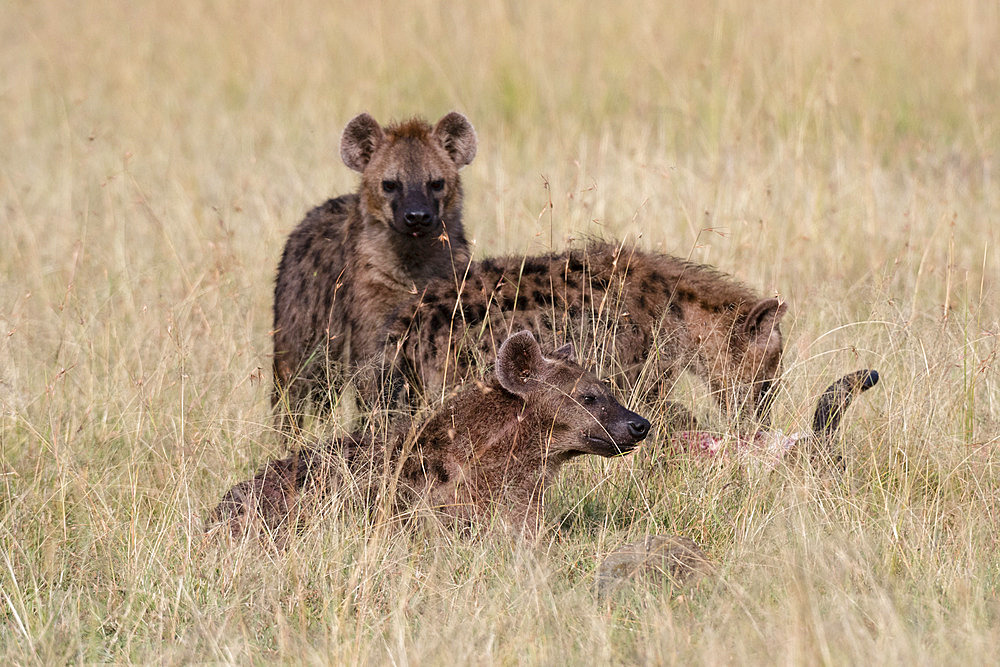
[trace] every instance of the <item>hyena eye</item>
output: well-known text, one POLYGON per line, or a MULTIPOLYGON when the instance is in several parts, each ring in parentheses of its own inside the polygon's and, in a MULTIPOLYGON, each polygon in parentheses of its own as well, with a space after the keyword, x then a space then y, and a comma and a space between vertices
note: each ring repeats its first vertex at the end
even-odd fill
POLYGON ((435 180, 429 181, 428 185, 430 190, 433 192, 440 192, 444 189, 445 183, 444 179, 437 179, 435 180))
POLYGON ((384 192, 388 194, 395 193, 398 189, 399 185, 398 181, 392 180, 383 180, 381 185, 384 192))
POLYGON ((583 405, 593 405, 597 399, 595 395, 591 394, 586 394, 581 396, 580 400, 583 405))

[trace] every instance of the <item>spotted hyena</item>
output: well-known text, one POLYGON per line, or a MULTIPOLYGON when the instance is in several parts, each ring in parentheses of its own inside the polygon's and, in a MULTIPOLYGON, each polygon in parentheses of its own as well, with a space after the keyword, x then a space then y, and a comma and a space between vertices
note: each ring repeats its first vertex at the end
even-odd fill
POLYGON ((341 156, 346 165, 362 174, 358 193, 337 197, 310 211, 288 238, 278 269, 274 297, 274 386, 272 401, 281 424, 289 414, 297 418, 310 399, 326 408, 329 395, 341 387, 340 364, 349 357, 371 354, 377 331, 391 310, 434 278, 449 282, 464 271, 470 257, 462 225, 462 191, 459 170, 474 159, 477 145, 475 130, 463 115, 452 111, 432 126, 419 118, 383 128, 367 113, 350 120, 342 135, 341 156))
POLYGON ((618 456, 632 451, 649 434, 650 422, 622 406, 603 382, 575 362, 571 344, 545 356, 531 332, 523 331, 508 338, 499 348, 494 373, 482 383, 469 383, 420 425, 400 428, 386 443, 359 434, 314 448, 304 448, 291 457, 269 463, 254 478, 231 489, 213 513, 209 523, 227 525, 236 536, 259 527, 281 537, 329 494, 345 491, 348 481, 358 484, 361 496, 370 503, 384 501, 387 488, 391 490, 388 504, 396 513, 428 507, 449 521, 465 526, 485 522, 495 515, 518 532, 531 536, 541 526, 543 494, 566 462, 581 455, 618 456))
MULTIPOLYGON (((392 377, 397 391, 400 384, 434 395, 445 386, 465 381, 478 361, 492 359, 498 344, 510 331, 525 328, 538 332, 550 346, 571 338, 582 343, 620 386, 668 391, 673 378, 686 369, 705 379, 725 411, 758 421, 766 421, 774 382, 780 371, 783 344, 779 323, 787 307, 776 298, 764 298, 732 277, 708 266, 624 245, 594 241, 581 248, 542 256, 492 258, 472 263, 465 282, 435 280, 393 312, 379 338, 385 342, 382 377, 392 377)), ((384 390, 386 384, 372 383, 373 388, 384 390)))

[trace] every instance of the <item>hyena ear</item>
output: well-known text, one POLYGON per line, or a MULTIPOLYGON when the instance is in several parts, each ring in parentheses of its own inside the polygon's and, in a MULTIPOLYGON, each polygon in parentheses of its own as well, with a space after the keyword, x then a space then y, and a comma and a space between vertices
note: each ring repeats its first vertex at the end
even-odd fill
POLYGON ((386 136, 377 121, 367 113, 362 113, 350 121, 344 129, 341 140, 341 158, 349 168, 362 173, 370 161, 372 156, 386 136))
POLYGON ((495 372, 501 387, 513 394, 523 397, 530 393, 537 381, 537 376, 546 363, 540 347, 530 331, 525 330, 511 336, 503 342, 497 355, 496 368, 495 372))
POLYGON ((439 120, 433 130, 432 135, 446 150, 457 167, 460 168, 472 162, 477 152, 477 137, 474 129, 469 120, 459 112, 450 112, 439 120))
POLYGON ((779 321, 787 310, 787 303, 781 302, 775 298, 758 300, 751 308, 743 325, 745 334, 752 343, 761 347, 769 348, 781 344, 780 334, 778 328, 779 321))
POLYGON ((550 354, 548 358, 574 363, 576 360, 575 346, 570 342, 560 347, 550 354))

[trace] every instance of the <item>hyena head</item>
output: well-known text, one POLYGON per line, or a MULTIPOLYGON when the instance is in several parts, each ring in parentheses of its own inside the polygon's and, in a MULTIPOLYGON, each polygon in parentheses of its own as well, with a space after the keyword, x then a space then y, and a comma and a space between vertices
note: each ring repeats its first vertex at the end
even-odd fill
POLYGON ((703 359, 707 352, 711 358, 705 360, 709 368, 710 381, 713 391, 728 414, 745 422, 754 420, 767 424, 777 380, 780 374, 783 343, 779 322, 787 309, 787 304, 770 297, 753 303, 748 309, 742 309, 724 335, 719 337, 717 346, 706 345, 702 352, 703 359))
POLYGON ((460 223, 462 191, 458 172, 460 168, 470 163, 476 155, 477 139, 471 123, 461 113, 451 112, 440 119, 433 128, 423 120, 415 119, 383 129, 375 119, 363 113, 349 122, 342 135, 341 156, 346 165, 362 174, 360 197, 362 213, 400 234, 415 238, 438 236, 451 225, 452 232, 460 223))
POLYGON ((607 457, 617 456, 631 451, 649 434, 650 422, 622 406, 603 382, 575 362, 572 345, 563 346, 546 357, 530 331, 522 331, 511 336, 501 345, 496 362, 496 378, 503 389, 525 400, 529 414, 539 417, 545 431, 551 434, 548 457, 557 463, 579 455, 591 454, 607 457))

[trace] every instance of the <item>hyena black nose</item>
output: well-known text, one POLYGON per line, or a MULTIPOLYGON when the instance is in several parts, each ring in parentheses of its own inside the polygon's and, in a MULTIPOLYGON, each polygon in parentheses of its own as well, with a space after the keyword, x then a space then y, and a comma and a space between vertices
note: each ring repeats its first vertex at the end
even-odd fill
POLYGON ((636 418, 629 421, 628 424, 628 430, 630 435, 638 441, 642 440, 647 436, 650 429, 650 421, 638 416, 636 418))
POLYGON ((408 227, 412 228, 425 227, 430 224, 432 217, 430 212, 419 210, 412 210, 404 213, 404 219, 408 227))

